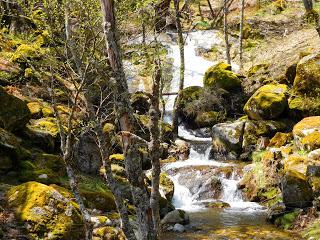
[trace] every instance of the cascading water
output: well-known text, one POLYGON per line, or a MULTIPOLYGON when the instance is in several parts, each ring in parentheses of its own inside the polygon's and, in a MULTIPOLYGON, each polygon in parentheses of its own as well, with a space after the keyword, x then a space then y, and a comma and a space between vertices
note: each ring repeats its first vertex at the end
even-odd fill
MULTIPOLYGON (((278 240, 293 239, 292 236, 278 230, 266 223, 265 218, 265 209, 256 203, 248 202, 244 201, 241 192, 236 186, 242 178, 236 171, 238 164, 234 162, 223 162, 210 159, 211 136, 202 133, 191 131, 183 126, 179 126, 179 136, 191 143, 189 159, 184 161, 179 161, 163 166, 162 170, 168 173, 174 183, 175 189, 172 203, 177 208, 183 209, 190 213, 191 221, 191 229, 198 229, 190 232, 182 233, 164 233, 163 239, 181 240, 190 239, 220 239, 227 240, 236 239, 240 240, 249 239, 267 239, 278 240), (207 183, 211 183, 215 179, 220 180, 221 186, 221 193, 218 195, 206 195, 207 193, 203 191, 207 183), (205 203, 218 200, 225 202, 229 204, 230 208, 222 209, 207 209, 205 203), (233 170, 231 175, 219 174, 219 169, 231 167, 233 170), (206 180, 200 168, 204 169, 209 168, 204 172, 206 180), (216 178, 212 178, 216 171, 216 178)), ((218 36, 218 31, 198 31, 190 33, 186 36, 185 55, 185 81, 184 87, 193 86, 203 86, 203 76, 205 72, 215 62, 208 61, 197 55, 197 48, 209 49, 216 44, 218 48, 222 41, 218 36)), ((169 87, 169 92, 177 92, 179 84, 179 69, 180 63, 179 48, 176 42, 176 34, 168 34, 160 36, 159 41, 168 48, 169 57, 173 59, 173 78, 169 87)), ((173 108, 175 97, 171 95, 166 98, 167 121, 171 123, 171 118, 170 113, 173 108)), ((144 86, 144 82, 133 82, 132 78, 128 78, 129 88, 134 91, 139 90, 146 90, 144 86)), ((237 71, 237 66, 233 64, 233 70, 237 71)))

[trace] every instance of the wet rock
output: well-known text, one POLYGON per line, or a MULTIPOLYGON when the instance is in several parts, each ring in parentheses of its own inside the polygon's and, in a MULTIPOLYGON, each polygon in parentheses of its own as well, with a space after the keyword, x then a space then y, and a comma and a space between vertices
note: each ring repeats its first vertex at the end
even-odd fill
POLYGON ((182 233, 183 232, 185 231, 185 227, 182 225, 177 223, 177 224, 174 225, 173 230, 173 231, 182 233))
POLYGON ((0 127, 10 131, 14 130, 18 130, 21 129, 27 124, 31 117, 31 114, 27 105, 25 102, 14 96, 9 94, 1 87, 0 88, 0 127))
POLYGON ((184 160, 188 159, 190 152, 190 144, 187 142, 183 140, 177 139, 174 143, 174 145, 171 145, 169 149, 169 152, 170 156, 173 156, 177 158, 177 159, 184 160))
POLYGON ((313 196, 313 192, 311 187, 308 182, 308 181, 299 175, 292 172, 287 172, 285 176, 283 177, 282 182, 282 189, 283 201, 286 207, 291 208, 303 208, 308 207, 312 205, 313 196))
POLYGON ((211 202, 207 204, 206 205, 207 208, 215 208, 220 209, 229 208, 230 206, 231 205, 227 203, 222 201, 214 201, 216 202, 211 202))
POLYGON ((244 131, 245 121, 237 121, 233 123, 224 123, 216 124, 212 129, 212 147, 211 156, 216 159, 237 159, 239 155, 242 151, 242 143, 244 131))
POLYGON ((251 119, 258 120, 267 119, 265 120, 271 119, 275 119, 281 115, 286 108, 288 104, 286 95, 288 91, 288 87, 282 84, 276 85, 269 84, 261 87, 254 94, 248 101, 244 107, 244 111, 251 119))
POLYGON ((178 223, 179 224, 183 225, 188 224, 190 220, 189 221, 189 216, 185 211, 178 209, 180 210, 175 210, 170 212, 161 220, 161 224, 164 225, 173 225, 178 223))

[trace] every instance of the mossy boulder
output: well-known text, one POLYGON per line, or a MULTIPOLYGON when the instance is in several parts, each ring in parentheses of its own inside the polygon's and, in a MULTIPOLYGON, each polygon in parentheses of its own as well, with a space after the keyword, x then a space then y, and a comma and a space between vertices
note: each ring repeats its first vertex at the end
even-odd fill
POLYGON ((27 105, 25 102, 14 96, 9 94, 1 87, 0 88, 0 127, 10 131, 14 130, 18 130, 21 129, 27 124, 31 117, 31 114, 27 105))
POLYGON ((96 229, 95 228, 93 232, 94 238, 92 239, 107 240, 125 240, 126 238, 124 234, 121 229, 114 227, 108 226, 104 226, 106 227, 101 227, 96 229))
POLYGON ((296 124, 293 129, 293 133, 294 139, 296 144, 300 150, 306 150, 310 151, 314 150, 320 146, 319 144, 320 122, 320 116, 311 116, 313 117, 309 117, 305 118, 296 124))
POLYGON ((283 113, 286 108, 288 104, 286 95, 288 91, 288 87, 283 84, 276 85, 270 84, 261 87, 252 95, 244 107, 244 111, 250 118, 255 120, 270 119, 275 119, 283 113))
POLYGON ((289 115, 293 117, 299 119, 306 117, 318 115, 320 115, 320 95, 311 96, 305 95, 292 95, 289 99, 288 104, 289 102, 289 115))
POLYGON ((222 209, 231 207, 229 206, 231 205, 227 203, 222 201, 214 201, 216 202, 211 202, 207 204, 206 205, 207 208, 222 209))
POLYGON ((19 178, 22 182, 29 181, 35 181, 40 182, 46 184, 61 184, 63 181, 63 179, 66 175, 63 159, 59 156, 51 154, 41 153, 34 154, 32 159, 21 161, 19 164, 20 171, 19 178))
POLYGON ((211 111, 207 112, 202 112, 197 115, 195 119, 195 124, 200 128, 207 127, 211 127, 216 124, 222 122, 226 119, 226 116, 224 112, 218 111, 211 111))
POLYGON ((300 60, 297 66, 296 76, 294 81, 293 88, 294 91, 300 93, 306 93, 310 95, 312 93, 316 91, 320 88, 320 54, 313 54, 305 57, 300 60))
POLYGON ((83 238, 84 234, 84 227, 79 209, 75 202, 72 201, 72 194, 67 190, 60 187, 56 188, 55 186, 49 186, 36 182, 27 182, 10 189, 7 193, 8 204, 14 209, 19 221, 25 222, 28 226, 27 229, 30 236, 34 239, 57 239, 74 240, 83 238))
POLYGON ((293 173, 300 176, 300 178, 302 178, 306 179, 307 167, 308 167, 309 159, 305 156, 295 155, 291 155, 284 159, 284 171, 293 173))
POLYGON ((27 105, 31 114, 32 118, 40 118, 42 115, 42 104, 38 102, 29 102, 27 105))
POLYGON ((136 113, 141 114, 147 114, 149 110, 150 106, 150 104, 149 97, 143 92, 139 91, 131 95, 131 100, 130 98, 132 108, 133 108, 136 113))
POLYGON ((162 172, 160 175, 160 188, 161 190, 164 194, 167 200, 171 202, 172 198, 173 198, 174 190, 174 184, 173 182, 166 173, 162 172))
POLYGON ((249 77, 251 77, 261 72, 264 72, 269 68, 270 64, 266 64, 267 63, 263 64, 259 64, 252 67, 248 70, 247 75, 249 77))
POLYGON ((231 65, 221 62, 209 68, 205 73, 204 79, 203 80, 204 86, 212 89, 216 89, 221 88, 228 91, 235 91, 241 89, 241 82, 237 75, 231 71, 231 65))
POLYGON ((300 213, 300 211, 298 210, 293 210, 295 211, 288 212, 280 216, 276 219, 275 220, 275 225, 283 229, 287 230, 292 228, 295 221, 300 213))
POLYGON ((188 112, 185 108, 186 108, 189 103, 199 100, 200 97, 203 92, 203 88, 198 86, 190 86, 180 91, 179 94, 178 102, 176 102, 177 108, 179 112, 180 115, 184 118, 194 118, 193 114, 188 112))
POLYGON ((303 208, 312 206, 313 194, 312 188, 306 179, 299 174, 290 171, 286 173, 281 182, 282 189, 283 201, 287 208, 303 208))
MULTIPOLYGON (((135 118, 135 127, 137 135, 148 141, 150 140, 150 134, 149 130, 150 118, 148 115, 142 115, 134 114, 135 118)), ((164 141, 166 142, 170 142, 172 139, 173 135, 172 130, 173 132, 172 126, 169 124, 164 122, 160 122, 159 125, 160 128, 162 128, 162 132, 164 141)))
POLYGON ((293 136, 292 133, 287 133, 277 132, 274 137, 270 140, 269 147, 275 147, 279 148, 283 146, 284 146, 289 143, 293 140, 293 136))
POLYGON ((56 137, 57 137, 59 133, 59 129, 57 125, 56 119, 52 117, 46 117, 48 118, 43 118, 35 120, 33 118, 27 126, 29 129, 40 134, 41 133, 45 134, 46 135, 50 135, 55 138, 56 137))

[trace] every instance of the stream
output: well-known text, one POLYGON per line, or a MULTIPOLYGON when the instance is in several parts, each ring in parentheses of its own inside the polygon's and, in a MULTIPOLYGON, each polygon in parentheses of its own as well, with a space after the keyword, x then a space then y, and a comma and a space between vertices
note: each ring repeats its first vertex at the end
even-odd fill
MULTIPOLYGON (((257 203, 246 201, 237 186, 242 177, 242 170, 245 164, 238 161, 222 161, 210 159, 211 139, 210 130, 204 131, 191 131, 183 126, 179 126, 179 137, 189 142, 191 147, 189 159, 175 162, 163 166, 161 170, 168 173, 174 183, 175 189, 173 199, 173 204, 175 208, 184 210, 190 215, 190 223, 184 232, 168 232, 164 233, 163 238, 168 240, 191 239, 207 239, 228 240, 235 239, 239 240, 264 239, 282 240, 291 239, 295 239, 295 237, 287 232, 281 231, 266 221, 267 209, 257 203), (208 204, 217 201, 223 201, 231 206, 223 209, 213 208, 207 208, 208 204), (219 191, 215 191, 212 186, 214 184, 218 184, 219 191)), ((186 36, 185 53, 185 78, 184 87, 193 86, 203 86, 203 77, 206 70, 216 62, 206 60, 197 54, 199 49, 208 50, 214 46, 221 48, 222 39, 217 31, 198 31, 190 33, 186 36)), ((179 69, 180 63, 179 48, 176 42, 176 34, 169 33, 160 36, 159 41, 168 48, 168 58, 172 58, 173 77, 169 88, 169 92, 177 92, 179 84, 179 69)), ((176 96, 171 96, 166 97, 166 121, 171 122, 171 114, 176 96)), ((144 82, 136 83, 130 85, 130 81, 128 81, 130 90, 145 90, 144 82)), ((237 71, 239 66, 232 64, 233 70, 237 71)))

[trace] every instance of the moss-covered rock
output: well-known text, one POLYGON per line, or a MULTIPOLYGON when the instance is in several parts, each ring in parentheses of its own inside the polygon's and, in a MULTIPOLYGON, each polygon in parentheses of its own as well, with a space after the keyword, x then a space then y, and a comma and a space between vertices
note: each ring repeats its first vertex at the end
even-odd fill
POLYGON ((13 130, 18 130, 24 127, 31 117, 31 114, 27 105, 25 102, 14 96, 9 94, 1 87, 0 88, 0 127, 1 127, 10 131, 13 130))
POLYGON ((37 118, 41 117, 41 116, 42 112, 41 114, 42 107, 41 103, 37 102, 29 102, 27 105, 31 114, 32 118, 37 118))
POLYGON ((288 156, 284 161, 284 170, 287 172, 291 172, 297 175, 299 175, 300 178, 302 178, 306 179, 307 168, 309 160, 306 156, 292 155, 290 156, 288 156))
POLYGON ((42 153, 38 153, 34 155, 33 159, 21 161, 19 164, 20 170, 19 179, 24 182, 27 181, 35 181, 40 182, 46 184, 60 184, 63 182, 63 178, 66 174, 63 159, 59 156, 50 154, 42 153))
POLYGON ((313 54, 305 57, 300 60, 297 66, 297 71, 293 86, 293 90, 296 92, 309 94, 316 91, 320 88, 320 54, 313 54))
POLYGON ((211 202, 207 204, 206 205, 207 208, 211 208, 220 209, 229 208, 230 206, 231 205, 227 203, 222 201, 214 201, 216 202, 211 202))
POLYGON ((313 96, 303 95, 292 95, 289 99, 288 104, 289 102, 289 114, 293 117, 299 119, 305 117, 313 116, 316 115, 320 115, 320 96, 318 95, 313 96))
POLYGON ((93 239, 106 240, 125 240, 126 238, 124 234, 121 229, 115 228, 116 227, 107 226, 106 227, 102 227, 95 229, 94 228, 93 234, 95 238, 93 239))
POLYGON ((185 118, 193 118, 196 117, 191 115, 194 115, 190 113, 185 110, 186 106, 191 102, 193 102, 199 100, 201 95, 203 92, 203 88, 198 86, 190 86, 192 87, 188 87, 180 91, 179 94, 178 102, 176 102, 177 108, 179 112, 180 115, 185 118))
POLYGON ((309 117, 305 118, 299 122, 295 125, 292 132, 294 137, 295 143, 301 151, 302 150, 306 150, 311 151, 319 147, 319 143, 320 123, 320 116, 311 116, 313 117, 309 117))
POLYGON ((288 90, 287 86, 282 84, 278 85, 269 84, 262 87, 257 90, 244 106, 244 111, 250 118, 255 120, 270 119, 275 119, 281 115, 286 108, 288 103, 287 104, 287 99, 286 95, 288 90))
POLYGON ((196 125, 200 128, 207 127, 211 127, 216 124, 222 122, 226 119, 226 116, 224 112, 216 111, 210 111, 208 112, 203 112, 197 115, 195 119, 195 121, 196 125))
POLYGON ((262 71, 264 72, 265 71, 269 68, 270 64, 266 64, 267 63, 263 64, 259 64, 254 66, 249 69, 247 73, 248 77, 252 77, 252 76, 257 74, 258 73, 262 71))
POLYGON ((131 95, 131 105, 135 112, 139 114, 144 114, 148 113, 150 106, 149 97, 143 92, 137 92, 131 95))
POLYGON ((228 91, 233 91, 241 89, 241 82, 237 75, 231 71, 231 65, 221 62, 209 68, 206 72, 203 80, 204 86, 213 89, 221 88, 228 91))
MULTIPOLYGON (((149 139, 150 141, 150 134, 149 130, 150 118, 148 115, 141 115, 135 114, 135 127, 137 135, 143 138, 148 141, 149 139)), ((173 132, 172 126, 169 124, 164 122, 160 122, 159 125, 161 126, 159 126, 162 130, 163 138, 165 142, 170 142, 172 139, 173 135, 172 130, 173 132)))
POLYGON ((292 133, 287 133, 277 132, 274 137, 270 140, 269 147, 275 147, 279 148, 283 146, 284 146, 289 143, 293 140, 293 136, 292 133))
POLYGON ((84 228, 78 206, 71 200, 72 196, 66 189, 49 186, 36 182, 28 182, 12 188, 7 192, 7 196, 9 204, 14 209, 19 220, 26 223, 28 226, 28 233, 35 239, 57 239, 74 240, 83 238, 84 234, 83 230, 84 228), (64 190, 61 193, 60 189, 64 190))
POLYGON ((163 192, 167 200, 171 202, 174 192, 174 184, 173 182, 166 173, 162 172, 160 175, 160 188, 163 192))
POLYGON ((53 137, 57 137, 59 133, 59 129, 56 122, 56 119, 52 117, 46 117, 48 118, 43 118, 35 120, 34 119, 30 120, 30 122, 27 126, 29 129, 38 133, 41 133, 50 135, 53 137))
POLYGON ((294 223, 300 212, 299 210, 297 210, 290 212, 286 213, 279 217, 275 220, 275 225, 284 229, 287 230, 292 228, 294 223))

